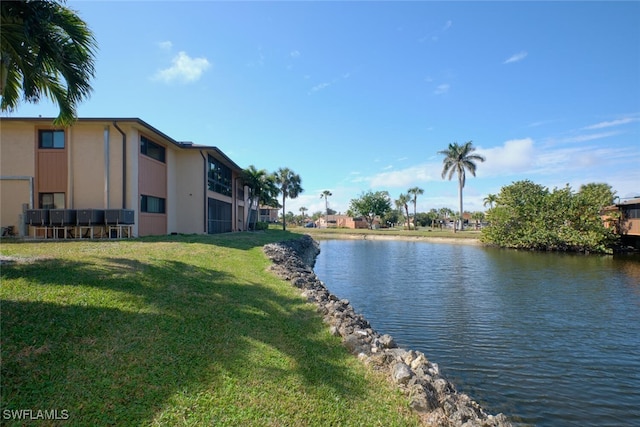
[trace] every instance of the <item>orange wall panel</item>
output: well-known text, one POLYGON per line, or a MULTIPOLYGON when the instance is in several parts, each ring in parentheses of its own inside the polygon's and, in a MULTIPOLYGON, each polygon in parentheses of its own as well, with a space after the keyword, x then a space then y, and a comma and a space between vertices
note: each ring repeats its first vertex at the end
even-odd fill
POLYGON ((167 218, 166 214, 158 214, 140 213, 139 218, 138 236, 159 235, 167 235, 167 218))
POLYGON ((141 194, 164 198, 167 198, 167 171, 166 164, 157 161, 143 155, 139 155, 139 193, 141 194))
POLYGON ((37 191, 41 193, 46 192, 66 192, 67 188, 67 155, 66 150, 37 150, 37 191))

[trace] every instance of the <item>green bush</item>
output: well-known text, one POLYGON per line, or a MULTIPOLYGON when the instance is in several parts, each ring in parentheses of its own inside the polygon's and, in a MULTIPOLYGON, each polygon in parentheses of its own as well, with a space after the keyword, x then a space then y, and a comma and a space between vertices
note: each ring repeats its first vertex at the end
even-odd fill
POLYGON ((573 192, 569 186, 551 191, 545 187, 527 180, 514 183, 501 189, 496 206, 488 211, 487 216, 491 225, 482 230, 482 238, 484 242, 503 247, 553 251, 592 252, 609 253, 617 238, 611 230, 605 227, 600 214, 603 207, 612 204, 615 193, 608 184, 591 184, 583 185, 578 192, 573 192))

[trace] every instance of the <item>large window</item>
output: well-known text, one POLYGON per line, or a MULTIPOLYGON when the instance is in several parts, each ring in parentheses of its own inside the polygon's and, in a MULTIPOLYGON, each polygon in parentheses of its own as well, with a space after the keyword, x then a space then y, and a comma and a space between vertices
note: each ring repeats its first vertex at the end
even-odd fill
POLYGON ((39 193, 39 203, 40 209, 65 209, 65 193, 39 193))
POLYGON ((152 196, 142 195, 141 198, 141 212, 152 213, 159 213, 164 214, 166 211, 166 201, 164 198, 160 198, 152 196))
POLYGON ((208 198, 208 234, 214 234, 228 232, 232 232, 232 205, 216 199, 208 198))
POLYGON ((221 163, 211 155, 208 155, 208 164, 209 168, 208 173, 208 186, 209 190, 228 196, 232 196, 232 174, 231 169, 221 163))
POLYGON ((44 149, 65 149, 65 134, 63 130, 39 130, 39 148, 44 149))
POLYGON ((166 149, 162 146, 155 143, 143 136, 141 136, 140 141, 140 152, 145 155, 161 162, 165 164, 166 153, 166 149))

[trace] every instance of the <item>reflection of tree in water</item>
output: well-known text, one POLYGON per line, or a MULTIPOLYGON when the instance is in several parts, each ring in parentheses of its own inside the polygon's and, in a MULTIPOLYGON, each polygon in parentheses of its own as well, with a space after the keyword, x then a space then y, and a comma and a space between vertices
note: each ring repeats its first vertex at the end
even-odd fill
POLYGON ((634 291, 640 295, 640 255, 630 255, 619 261, 619 270, 624 273, 628 280, 627 282, 634 290, 634 291))

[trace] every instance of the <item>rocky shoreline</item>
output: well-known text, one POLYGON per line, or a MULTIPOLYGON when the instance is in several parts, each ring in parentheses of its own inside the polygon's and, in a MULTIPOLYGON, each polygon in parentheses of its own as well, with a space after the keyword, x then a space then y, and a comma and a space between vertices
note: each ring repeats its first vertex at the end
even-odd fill
POLYGON ((350 352, 375 369, 388 373, 391 379, 410 399, 412 409, 419 413, 427 425, 447 427, 460 426, 468 427, 491 426, 501 427, 512 425, 503 414, 494 415, 488 414, 466 394, 457 392, 453 384, 441 375, 437 364, 429 361, 423 353, 416 351, 399 348, 392 337, 386 334, 379 334, 362 315, 356 313, 348 300, 339 298, 329 292, 324 283, 318 279, 313 270, 316 258, 320 251, 319 243, 309 236, 305 235, 301 238, 278 243, 265 245, 264 252, 272 262, 271 270, 279 276, 301 290, 302 295, 316 305, 324 320, 329 326, 331 333, 342 338, 342 342, 350 352))

